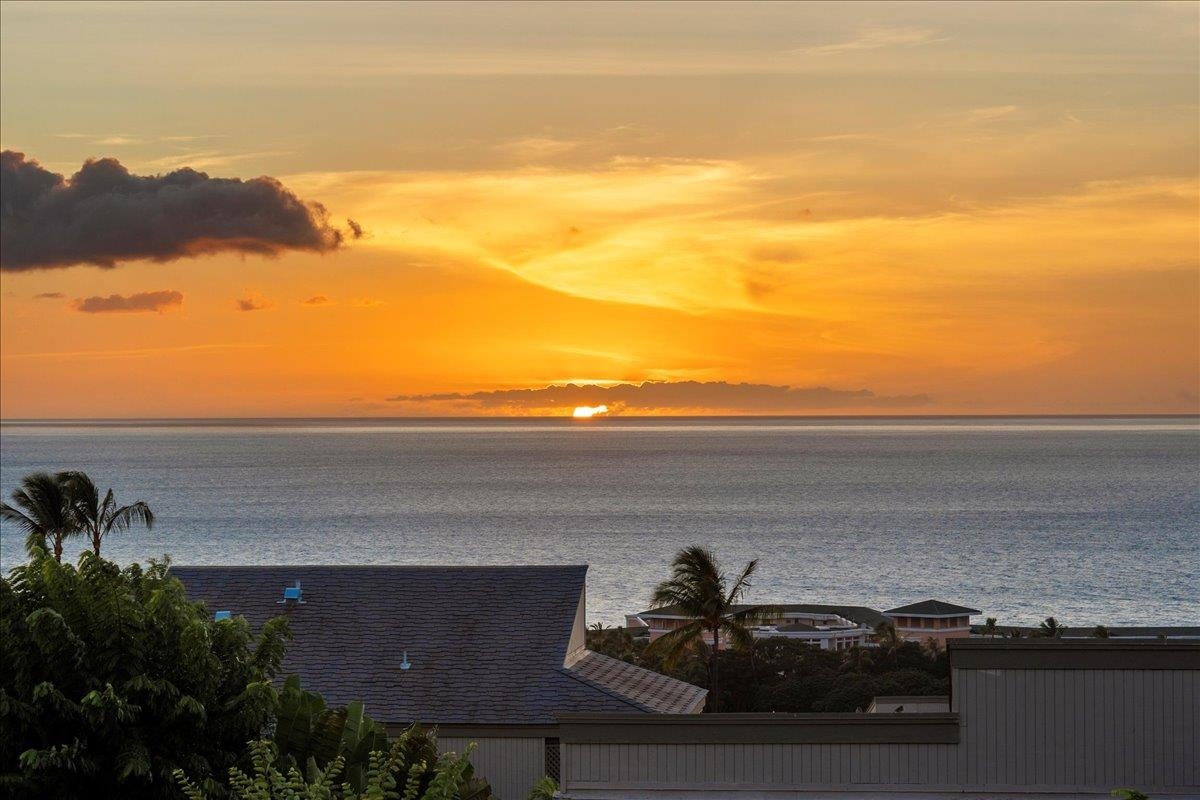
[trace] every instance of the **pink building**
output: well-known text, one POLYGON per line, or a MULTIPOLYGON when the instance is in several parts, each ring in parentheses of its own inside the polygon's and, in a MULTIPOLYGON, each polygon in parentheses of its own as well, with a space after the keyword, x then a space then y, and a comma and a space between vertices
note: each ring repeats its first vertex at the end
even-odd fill
POLYGON ((922 642, 933 639, 943 648, 949 639, 970 637, 970 616, 982 614, 979 610, 932 599, 892 609, 882 613, 893 622, 898 633, 904 640, 922 642))

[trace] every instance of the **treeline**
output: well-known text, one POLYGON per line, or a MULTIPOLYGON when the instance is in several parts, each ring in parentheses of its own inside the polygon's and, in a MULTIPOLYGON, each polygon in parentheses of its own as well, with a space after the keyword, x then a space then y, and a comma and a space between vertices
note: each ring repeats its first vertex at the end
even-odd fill
MULTIPOLYGON (((754 640, 750 646, 718 651, 715 656, 720 672, 719 707, 722 712, 849 712, 867 709, 873 697, 887 695, 946 695, 949 689, 949 662, 944 650, 936 653, 916 643, 892 640, 876 648, 856 647, 841 651, 822 650, 805 643, 781 637, 754 640)), ((710 669, 708 650, 700 648, 667 667, 657 648, 648 648, 644 638, 636 639, 624 628, 593 628, 588 631, 587 644, 590 649, 698 685, 707 685, 710 669)))

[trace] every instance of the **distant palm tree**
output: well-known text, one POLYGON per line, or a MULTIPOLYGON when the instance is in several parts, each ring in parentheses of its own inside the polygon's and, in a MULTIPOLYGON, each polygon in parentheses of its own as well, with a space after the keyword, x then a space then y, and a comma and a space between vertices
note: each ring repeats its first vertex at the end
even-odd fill
POLYGON ((937 638, 930 636, 922 644, 926 655, 933 659, 937 659, 941 651, 941 645, 937 638))
POLYGON ((898 631, 893 620, 885 620, 875 627, 875 633, 876 645, 879 652, 889 659, 893 659, 905 641, 898 631))
POLYGON ((1061 636, 1064 628, 1057 620, 1054 616, 1048 616, 1038 627, 1033 634, 1037 638, 1057 638, 1061 636))
POLYGON ((989 616, 986 620, 982 630, 983 635, 989 637, 996 637, 998 630, 997 619, 989 616))
POLYGON ((719 711, 719 681, 717 656, 722 635, 737 648, 752 647, 753 635, 747 626, 766 619, 775 610, 764 606, 736 609, 750 585, 750 580, 757 567, 757 560, 750 561, 731 585, 710 550, 694 545, 679 552, 672 563, 673 575, 654 589, 650 603, 654 608, 673 607, 690 620, 687 624, 664 634, 650 644, 647 650, 664 652, 663 665, 669 669, 685 653, 697 647, 708 647, 708 664, 711 711, 719 711))
POLYGON ((124 531, 135 523, 144 524, 147 529, 152 529, 155 519, 150 507, 144 501, 138 501, 133 504, 117 507, 111 487, 101 501, 98 488, 86 473, 76 471, 61 474, 65 477, 65 486, 80 530, 90 538, 94 554, 99 556, 103 538, 114 531, 124 531))
POLYGON ((26 549, 31 555, 38 550, 46 550, 48 539, 56 560, 61 562, 64 539, 79 533, 79 524, 73 509, 65 473, 52 474, 45 472, 36 472, 24 477, 21 486, 12 493, 13 507, 6 503, 0 503, 0 519, 14 523, 26 533, 26 549))
POLYGON ((1098 638, 1108 639, 1110 635, 1109 629, 1103 625, 1096 625, 1093 631, 1093 635, 1098 638))

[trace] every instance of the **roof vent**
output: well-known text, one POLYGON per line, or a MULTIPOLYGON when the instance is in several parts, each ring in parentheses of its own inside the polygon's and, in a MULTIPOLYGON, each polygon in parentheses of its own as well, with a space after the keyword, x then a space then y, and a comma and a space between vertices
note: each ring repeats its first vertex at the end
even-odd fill
POLYGON ((289 600, 293 600, 299 604, 303 604, 302 596, 301 583, 299 580, 295 580, 294 586, 284 588, 283 593, 283 599, 277 602, 284 605, 289 600))
POLYGON ((215 612, 213 617, 214 621, 222 621, 231 619, 231 611, 225 610, 220 610, 215 612))
POLYGON ((407 655, 407 651, 405 650, 402 655, 402 660, 400 664, 401 670, 409 670, 411 666, 411 663, 408 659, 407 655))

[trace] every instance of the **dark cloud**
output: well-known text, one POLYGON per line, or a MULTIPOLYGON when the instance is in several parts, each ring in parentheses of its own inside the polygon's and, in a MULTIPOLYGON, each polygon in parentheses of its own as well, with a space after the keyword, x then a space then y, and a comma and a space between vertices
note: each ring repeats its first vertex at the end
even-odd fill
POLYGON ((245 312, 249 312, 270 309, 274 305, 268 300, 254 296, 236 299, 236 305, 239 310, 245 312))
POLYGON ((781 413, 818 409, 890 409, 926 406, 934 401, 927 395, 880 396, 868 390, 842 390, 823 387, 801 388, 782 385, 717 382, 680 381, 613 384, 608 386, 566 384, 541 388, 394 396, 386 399, 395 402, 422 402, 471 403, 482 409, 512 408, 519 409, 607 405, 611 408, 656 409, 719 409, 740 411, 781 413))
POLYGON ((303 305, 312 306, 318 306, 329 305, 332 301, 327 296, 321 295, 316 295, 300 301, 303 305))
POLYGON ((173 290, 161 290, 163 291, 141 292, 126 296, 113 294, 106 297, 98 296, 75 299, 71 305, 77 311, 85 313, 127 313, 160 312, 178 309, 183 301, 183 293, 173 290))
POLYGON ((61 299, 65 297, 65 294, 61 292, 43 292, 33 296, 34 299, 61 299))
POLYGON ((347 225, 350 230, 351 239, 357 240, 363 238, 366 234, 366 233, 362 226, 353 219, 346 219, 347 225))
MULTIPOLYGON (((261 177, 248 180, 215 178, 187 167, 159 176, 134 176, 114 158, 89 160, 69 179, 47 170, 21 153, 7 150, 0 154, 0 270, 13 271, 66 267, 80 263, 110 268, 123 261, 145 259, 161 262, 196 255, 227 251, 273 256, 288 250, 333 251, 343 244, 343 234, 328 223, 328 214, 320 204, 303 201, 272 177, 261 177)), ((355 224, 351 230, 360 236, 362 229, 355 224)))

